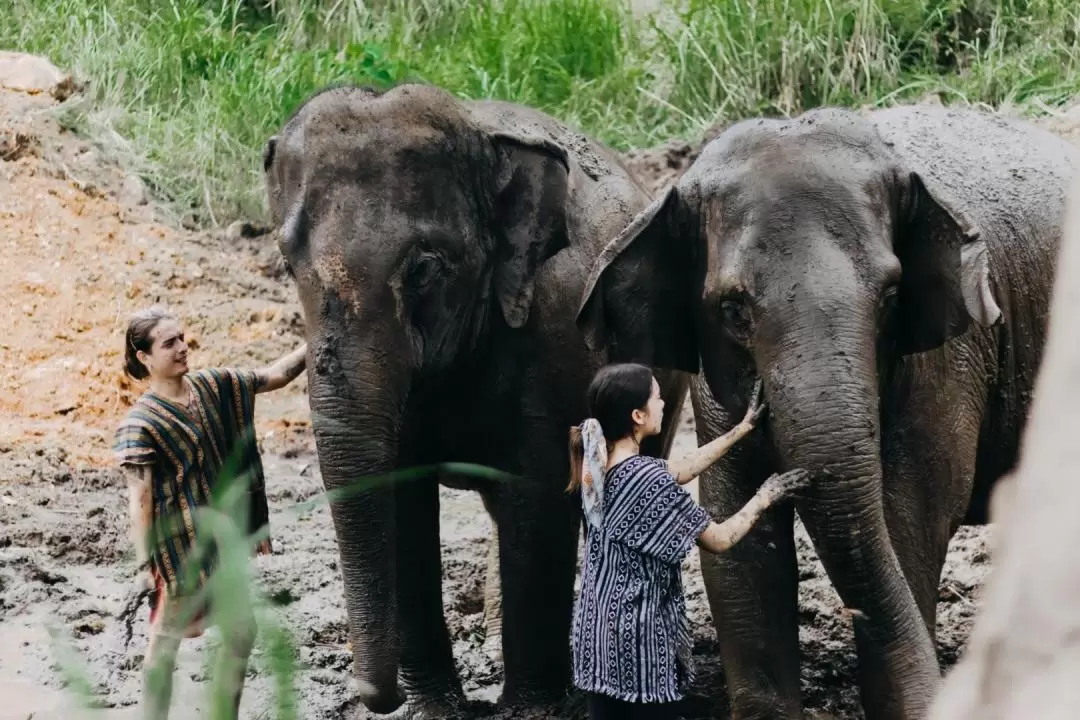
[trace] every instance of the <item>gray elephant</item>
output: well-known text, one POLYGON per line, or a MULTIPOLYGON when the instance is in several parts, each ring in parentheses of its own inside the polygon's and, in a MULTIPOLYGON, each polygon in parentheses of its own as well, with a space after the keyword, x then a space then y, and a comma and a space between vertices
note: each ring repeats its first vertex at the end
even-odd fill
MULTIPOLYGON (((688 172, 612 241, 595 267, 578 319, 594 347, 608 347, 614 360, 634 359, 703 376, 690 387, 701 443, 725 431, 743 414, 754 374, 763 377, 770 411, 765 429, 730 453, 702 479, 702 501, 717 518, 731 515, 772 472, 801 467, 816 473, 815 487, 796 506, 832 582, 849 611, 855 628, 862 702, 868 718, 923 718, 941 679, 933 642, 939 579, 950 539, 960 524, 985 522, 987 500, 996 480, 1013 467, 1043 344, 1053 265, 1062 230, 1063 202, 1078 159, 1072 145, 1028 124, 968 110, 918 106, 859 113, 826 107, 791 120, 761 119, 737 123, 711 142, 688 172)), ((718 633, 734 718, 801 718, 796 559, 791 506, 774 510, 729 554, 701 558, 708 594, 718 633)))
MULTIPOLYGON (((565 492, 569 476, 568 430, 585 416, 585 390, 603 355, 588 349, 574 321, 589 270, 604 244, 651 200, 610 151, 539 112, 500 102, 462 102, 435 87, 407 83, 384 93, 355 87, 327 88, 308 99, 264 147, 264 167, 272 215, 279 228, 279 247, 299 290, 310 350, 308 373, 312 421, 324 483, 329 490, 397 468, 453 461, 485 464, 523 477, 515 482, 444 476, 441 482, 480 491, 496 525, 501 602, 487 608, 501 626, 505 678, 502 701, 510 705, 542 705, 563 698, 569 683, 569 637, 580 513, 580 499, 565 492)), ((391 712, 407 700, 413 716, 455 717, 463 700, 442 608, 437 482, 433 479, 377 486, 332 506, 360 699, 372 712, 391 712)), ((689 376, 670 371, 658 374, 670 412, 663 433, 646 451, 667 456, 689 376)))
POLYGON ((1046 344, 1017 467, 995 490, 989 518, 995 523, 994 570, 980 597, 980 608, 964 655, 946 678, 930 712, 930 720, 1066 720, 1076 717, 1080 691, 1076 680, 1080 672, 1080 659, 1074 639, 1080 630, 1080 592, 1075 579, 1080 576, 1080 555, 1074 550, 1080 542, 1080 485, 1074 480, 1080 472, 1077 438, 1080 433, 1080 342, 1080 314, 1074 312, 1080 304, 1080 180, 1069 197, 1065 234, 1056 270, 1046 344))

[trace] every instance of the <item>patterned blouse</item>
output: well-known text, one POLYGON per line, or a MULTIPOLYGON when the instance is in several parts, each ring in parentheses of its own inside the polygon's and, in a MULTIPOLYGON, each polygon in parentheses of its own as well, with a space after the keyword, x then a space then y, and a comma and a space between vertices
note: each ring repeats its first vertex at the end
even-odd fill
POLYGON ((215 482, 226 464, 232 459, 237 474, 246 473, 249 484, 250 504, 248 522, 250 532, 261 528, 269 519, 263 479, 263 471, 253 431, 253 422, 256 376, 254 372, 229 369, 208 369, 186 374, 192 398, 187 408, 151 391, 143 393, 116 430, 113 450, 119 465, 149 465, 153 467, 151 492, 154 539, 150 553, 151 565, 167 585, 169 594, 175 594, 182 585, 185 593, 200 588, 215 565, 213 543, 197 572, 191 569, 193 585, 183 584, 186 562, 201 534, 193 510, 210 505, 215 482))
POLYGON ((686 619, 681 563, 712 519, 671 476, 664 460, 637 454, 613 466, 603 478, 603 523, 598 527, 588 526, 580 592, 575 605, 573 624, 573 681, 579 689, 630 702, 671 702, 680 700, 693 680, 690 634, 686 619))

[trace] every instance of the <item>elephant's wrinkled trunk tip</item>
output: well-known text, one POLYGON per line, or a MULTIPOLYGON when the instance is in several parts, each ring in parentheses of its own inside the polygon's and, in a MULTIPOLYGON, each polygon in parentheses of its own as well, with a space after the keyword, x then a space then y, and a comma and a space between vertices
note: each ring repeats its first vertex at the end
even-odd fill
POLYGON ((358 678, 356 687, 358 697, 363 705, 371 712, 378 714, 389 714, 399 709, 405 703, 405 697, 396 683, 390 691, 378 689, 374 684, 358 678))

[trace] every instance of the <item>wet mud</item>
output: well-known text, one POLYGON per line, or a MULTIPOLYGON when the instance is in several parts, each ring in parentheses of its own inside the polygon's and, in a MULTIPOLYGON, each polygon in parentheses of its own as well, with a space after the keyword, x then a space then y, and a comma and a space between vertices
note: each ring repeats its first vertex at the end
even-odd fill
MULTIPOLYGON (((145 610, 139 613, 130 647, 124 650, 124 626, 115 618, 132 586, 132 561, 126 534, 126 507, 122 482, 114 470, 77 468, 57 448, 39 448, 40 452, 8 451, 0 464, 5 480, 0 490, 0 685, 27 699, 25 707, 0 708, 0 718, 68 717, 57 704, 76 696, 55 665, 65 649, 52 638, 54 632, 71 646, 87 673, 101 717, 134 717, 147 622, 145 610)), ((315 458, 305 452, 292 458, 266 454, 275 554, 254 560, 259 590, 267 601, 267 610, 288 629, 299 648, 297 689, 303 718, 378 718, 358 708, 351 679, 345 613, 333 529, 325 506, 299 514, 294 506, 320 494, 322 488, 315 458)), ((484 652, 482 588, 490 524, 477 495, 443 488, 441 516, 444 608, 466 694, 480 702, 475 717, 500 717, 486 703, 498 698, 502 667, 484 652)), ((810 718, 861 718, 854 682, 854 656, 850 624, 801 527, 799 531, 801 641, 803 653, 803 686, 810 718)), ((985 528, 964 528, 953 542, 941 586, 938 632, 940 657, 945 665, 953 663, 966 640, 981 583, 989 567, 985 528)), ((685 575, 698 681, 684 711, 687 718, 727 718, 718 648, 699 570, 696 551, 686 562, 685 575)), ((177 674, 176 717, 202 717, 208 678, 207 660, 217 638, 213 629, 202 638, 185 641, 177 674)), ((273 717, 275 690, 266 647, 260 646, 254 656, 243 704, 245 718, 273 717)), ((581 703, 569 698, 565 708, 542 715, 548 718, 585 718, 581 703)), ((692 419, 686 416, 676 452, 693 444, 692 419)))
MULTIPOLYGON (((0 585, 0 720, 72 718, 80 690, 94 698, 90 718, 135 718, 148 613, 139 612, 130 648, 124 649, 124 629, 116 617, 133 584, 125 488, 107 452, 111 429, 140 389, 120 374, 121 327, 128 311, 152 301, 166 301, 183 316, 196 340, 192 365, 267 363, 302 340, 302 321, 294 290, 280 271, 273 238, 248 228, 201 234, 182 231, 150 203, 137 183, 110 165, 101 149, 61 131, 47 111, 56 103, 51 97, 0 92, 0 239, 8 259, 0 280, 7 302, 0 307, 0 324, 9 329, 0 346, 0 585), (73 663, 83 671, 87 684, 71 683, 62 670, 73 663)), ((304 380, 258 402, 257 423, 266 465, 275 553, 253 560, 259 591, 268 599, 267 612, 287 628, 299 648, 296 686, 302 718, 372 718, 358 706, 350 669, 344 602, 333 529, 325 506, 301 513, 294 507, 323 491, 309 427, 304 380)), ((484 652, 482 585, 491 525, 477 495, 442 488, 441 522, 444 607, 464 688, 482 716, 500 717, 489 705, 499 694, 502 667, 484 652)), ((808 718, 860 718, 851 625, 801 526, 797 533, 801 578, 799 596, 803 691, 808 718)), ((952 541, 940 588, 937 639, 941 665, 950 666, 964 648, 990 561, 991 527, 964 527, 952 541)), ((698 681, 683 710, 686 718, 727 718, 727 707, 718 650, 695 550, 686 561, 685 578, 698 681)), ((215 630, 183 644, 176 676, 174 718, 204 717, 215 630)), ((691 163, 701 146, 673 142, 664 148, 630 153, 624 159, 653 190, 671 182, 691 163)), ((276 690, 267 648, 260 643, 252 660, 241 713, 247 719, 275 717, 276 690)), ((583 703, 574 698, 540 716, 557 720, 584 718, 583 703)), ((675 454, 697 444, 687 402, 675 454)), ((1050 124, 1055 131, 1072 135, 1080 117, 1062 117, 1050 124)))

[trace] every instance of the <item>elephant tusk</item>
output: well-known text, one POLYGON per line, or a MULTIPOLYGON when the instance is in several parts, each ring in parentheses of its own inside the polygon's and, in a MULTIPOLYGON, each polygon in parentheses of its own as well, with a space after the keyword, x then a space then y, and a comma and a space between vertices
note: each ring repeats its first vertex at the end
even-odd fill
POLYGON ((854 608, 843 607, 841 610, 841 615, 846 618, 849 618, 853 620, 866 620, 867 618, 866 614, 862 611, 854 608))

